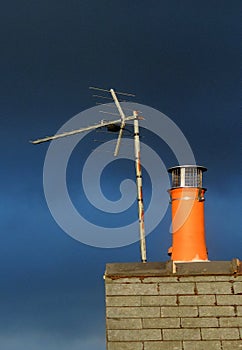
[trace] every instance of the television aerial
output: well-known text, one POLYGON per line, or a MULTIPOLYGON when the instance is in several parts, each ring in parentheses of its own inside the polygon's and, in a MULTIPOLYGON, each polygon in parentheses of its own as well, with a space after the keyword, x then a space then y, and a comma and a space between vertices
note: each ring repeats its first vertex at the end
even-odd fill
MULTIPOLYGON (((125 116, 125 115, 118 99, 117 94, 133 97, 135 95, 121 92, 116 92, 112 89, 108 90, 95 87, 90 87, 90 89, 104 92, 108 92, 111 94, 111 98, 114 102, 120 116, 120 118, 115 120, 105 121, 107 120, 102 120, 98 123, 93 125, 70 131, 34 140, 35 141, 29 141, 33 144, 39 144, 45 142, 56 140, 61 138, 74 135, 80 133, 97 129, 104 127, 107 127, 108 131, 119 132, 114 152, 115 157, 118 155, 123 134, 125 128, 126 122, 133 121, 134 133, 134 157, 135 161, 136 181, 137 192, 138 212, 139 226, 140 244, 141 260, 143 263, 147 262, 144 218, 143 192, 142 189, 142 170, 140 156, 140 149, 139 126, 139 120, 144 119, 143 117, 139 116, 137 111, 133 111, 133 114, 130 116, 125 116)), ((99 97, 108 98, 103 96, 94 95, 95 97, 99 97)))

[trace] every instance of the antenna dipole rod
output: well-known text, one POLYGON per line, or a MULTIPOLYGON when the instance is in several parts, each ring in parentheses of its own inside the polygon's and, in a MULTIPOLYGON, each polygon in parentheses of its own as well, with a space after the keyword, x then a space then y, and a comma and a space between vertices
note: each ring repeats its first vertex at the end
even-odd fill
POLYGON ((121 117, 121 122, 120 129, 116 145, 114 153, 114 156, 117 156, 119 151, 121 140, 123 132, 123 130, 125 126, 125 115, 119 102, 115 92, 113 89, 110 89, 110 92, 121 117))
POLYGON ((110 89, 110 92, 117 108, 120 114, 122 120, 126 119, 125 118, 125 115, 119 102, 115 92, 113 89, 110 89))
POLYGON ((134 119, 134 143, 135 161, 136 175, 137 193, 138 207, 139 225, 140 239, 141 259, 143 263, 147 262, 146 251, 145 229, 144 220, 144 208, 143 201, 142 180, 142 170, 140 158, 140 145, 139 130, 138 113, 134 110, 133 114, 136 119, 134 119))
POLYGON ((120 129, 116 145, 114 152, 114 156, 116 157, 118 155, 120 146, 121 140, 123 134, 124 126, 125 128, 125 124, 122 120, 120 127, 120 129))

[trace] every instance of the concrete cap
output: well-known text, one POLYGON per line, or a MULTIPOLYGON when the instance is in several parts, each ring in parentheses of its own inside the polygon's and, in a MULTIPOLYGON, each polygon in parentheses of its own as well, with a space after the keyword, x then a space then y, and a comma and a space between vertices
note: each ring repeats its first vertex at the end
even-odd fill
POLYGON ((144 277, 175 276, 187 276, 210 275, 242 275, 242 263, 236 258, 231 261, 217 261, 195 262, 185 262, 185 263, 169 261, 165 262, 129 263, 110 263, 106 265, 105 277, 113 278, 134 277, 144 277))

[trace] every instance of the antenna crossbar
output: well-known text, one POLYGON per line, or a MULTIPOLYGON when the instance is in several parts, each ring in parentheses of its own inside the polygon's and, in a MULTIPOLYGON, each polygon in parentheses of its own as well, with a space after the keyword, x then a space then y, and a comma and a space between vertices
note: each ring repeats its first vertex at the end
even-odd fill
POLYGON ((112 98, 100 95, 93 95, 93 97, 106 99, 111 100, 112 100, 112 98))
POLYGON ((119 114, 117 113, 113 113, 105 111, 100 110, 99 112, 105 114, 114 115, 115 116, 119 116, 119 114))
MULTIPOLYGON (((89 87, 89 89, 100 91, 107 92, 111 92, 112 89, 109 90, 101 88, 95 87, 89 87)), ((135 95, 130 93, 122 92, 117 92, 116 90, 116 94, 128 96, 133 97, 135 97, 135 95)))

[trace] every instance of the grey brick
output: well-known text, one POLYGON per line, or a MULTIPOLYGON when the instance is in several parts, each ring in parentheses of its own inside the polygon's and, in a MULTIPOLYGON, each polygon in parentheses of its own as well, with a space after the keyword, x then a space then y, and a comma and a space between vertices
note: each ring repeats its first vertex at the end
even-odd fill
POLYGON ((132 343, 126 342, 109 342, 107 346, 107 350, 143 350, 143 343, 139 342, 130 342, 132 343))
POLYGON ((161 307, 161 317, 194 317, 198 316, 198 309, 195 305, 195 307, 191 306, 177 306, 175 307, 169 306, 165 307, 161 307))
POLYGON ((160 308, 158 307, 108 307, 107 306, 106 311, 107 318, 137 318, 156 317, 160 317, 160 308))
POLYGON ((228 341, 222 341, 222 346, 223 350, 241 350, 242 348, 242 343, 240 339, 239 341, 233 340, 235 341, 231 340, 226 340, 228 341))
POLYGON ((225 281, 233 283, 233 282, 238 278, 232 275, 228 275, 226 276, 215 276, 215 280, 218 281, 225 281))
POLYGON ((199 306, 199 315, 200 317, 213 316, 217 317, 228 316, 235 316, 234 306, 199 306))
POLYGON ((162 332, 164 341, 165 340, 200 340, 201 338, 200 333, 200 329, 163 329, 162 332))
POLYGON ((163 341, 155 342, 157 341, 153 341, 151 342, 144 342, 144 350, 181 350, 183 349, 181 341, 163 341))
POLYGON ((218 282, 228 282, 233 283, 235 279, 233 278, 236 278, 232 275, 227 275, 229 276, 215 276, 215 281, 218 282))
POLYGON ((234 289, 234 293, 237 294, 242 294, 242 282, 235 282, 233 285, 234 289))
POLYGON ((142 305, 145 306, 159 306, 172 305, 176 305, 176 297, 175 295, 173 296, 142 296, 142 305))
POLYGON ((220 327, 242 327, 242 317, 221 317, 219 320, 220 327))
POLYGON ((202 339, 205 340, 210 340, 214 339, 214 340, 218 339, 223 340, 228 339, 226 340, 233 339, 239 339, 239 330, 236 328, 203 328, 201 329, 202 339))
POLYGON ((242 295, 217 295, 216 297, 218 306, 219 305, 242 305, 242 295))
POLYGON ((184 328, 191 328, 210 327, 218 327, 218 319, 216 318, 209 317, 207 318, 182 318, 181 321, 181 326, 184 328))
MULTIPOLYGON (((220 341, 184 341, 183 344, 184 350, 221 350, 221 345, 220 341)), ((229 350, 233 350, 232 348, 229 350)))
POLYGON ((215 296, 213 295, 197 295, 193 296, 180 296, 178 297, 179 303, 179 305, 215 305, 215 296))
POLYGON ((145 318, 147 319, 143 319, 143 328, 180 328, 180 319, 178 318, 145 318))
POLYGON ((144 283, 178 283, 178 277, 173 276, 167 277, 158 276, 156 277, 144 277, 142 281, 144 283))
POLYGON ((169 295, 186 294, 190 294, 194 295, 194 293, 195 283, 188 283, 190 282, 185 283, 181 282, 176 282, 178 283, 159 283, 159 294, 162 295, 169 295))
POLYGON ((242 316, 242 306, 237 306, 237 316, 242 316))
POLYGON ((138 284, 107 284, 106 287, 106 295, 154 295, 158 295, 158 286, 155 284, 141 284, 136 283, 138 284))
POLYGON ((216 282, 212 283, 206 282, 205 283, 201 282, 197 282, 196 285, 198 293, 199 294, 232 294, 232 289, 231 291, 232 284, 229 282, 216 282))
POLYGON ((120 319, 116 318, 114 319, 107 319, 106 323, 107 329, 141 329, 142 327, 142 323, 141 319, 120 319))
POLYGON ((142 279, 138 277, 122 277, 114 279, 113 279, 106 277, 105 279, 105 283, 119 284, 123 284, 138 283, 142 283, 142 279))
POLYGON ((142 329, 140 330, 108 330, 107 332, 108 340, 111 341, 131 341, 158 340, 162 340, 161 334, 161 330, 157 329, 142 329))
POLYGON ((106 306, 141 306, 141 297, 139 296, 108 296, 110 297, 106 297, 106 306))
POLYGON ((179 281, 182 282, 210 282, 215 281, 215 276, 182 276, 184 277, 179 277, 179 281))

